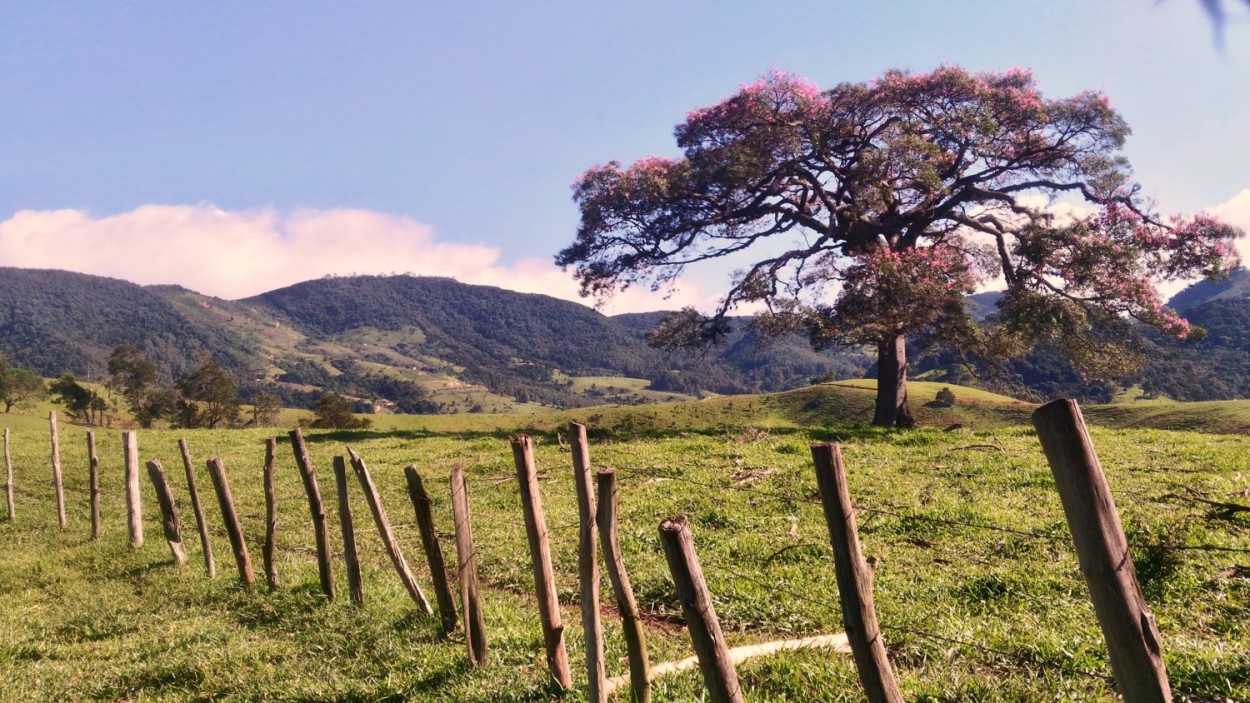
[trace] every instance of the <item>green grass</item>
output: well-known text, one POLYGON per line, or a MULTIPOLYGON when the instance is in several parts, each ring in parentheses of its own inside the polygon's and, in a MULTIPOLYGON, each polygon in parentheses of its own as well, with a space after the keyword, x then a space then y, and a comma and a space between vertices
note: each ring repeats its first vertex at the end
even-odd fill
MULTIPOLYGON (((318 593, 309 514, 287 442, 280 445, 278 480, 281 592, 239 588, 203 459, 224 457, 258 573, 264 509, 259 473, 267 431, 142 431, 140 455, 163 460, 180 502, 191 565, 171 567, 149 482, 143 481, 147 544, 137 551, 126 546, 120 436, 98 429, 104 513, 103 539, 88 540, 84 428, 62 425, 62 442, 70 526, 57 530, 51 495, 46 416, 0 416, 14 431, 18 519, 0 526, 0 700, 546 701, 550 696, 507 433, 527 429, 534 435, 574 678, 585 681, 577 610, 575 502, 569 455, 560 451, 552 431, 570 417, 592 424, 592 461, 621 471, 622 544, 641 606, 651 616, 652 653, 657 661, 689 655, 689 638, 663 619, 679 614, 655 528, 664 516, 687 513, 730 645, 842 630, 832 564, 807 448, 811 442, 841 438, 866 555, 876 558, 875 595, 882 623, 994 648, 1006 656, 891 629, 884 634, 908 701, 1115 700, 1109 685, 1070 670, 1109 672, 1103 645, 1047 467, 1032 431, 1018 423, 1030 406, 974 400, 960 389, 955 409, 915 408, 930 428, 898 433, 867 427, 872 395, 864 389, 825 385, 788 393, 631 408, 595 408, 556 414, 373 418, 403 423, 366 432, 310 432, 309 444, 329 513, 333 545, 341 550, 329 460, 349 445, 368 461, 409 561, 428 594, 430 588, 400 470, 414 462, 427 478, 446 555, 453 554, 447 480, 452 465, 461 464, 469 475, 492 666, 476 672, 465 667, 463 638, 439 636, 437 618, 417 616, 387 561, 354 482, 353 505, 365 566, 366 606, 348 604, 341 562, 335 564, 342 597, 329 604, 318 593), (191 443, 220 570, 216 580, 205 579, 175 442, 181 435, 191 443), (927 517, 1037 532, 1053 539, 943 524, 927 517), (940 431, 957 420, 965 430, 940 431)), ((1118 502, 1148 602, 1158 618, 1173 688, 1209 698, 1250 699, 1250 573, 1228 569, 1247 560, 1245 553, 1168 549, 1158 545, 1250 548, 1250 515, 1227 516, 1167 496, 1192 488, 1220 500, 1250 485, 1250 437, 1146 429, 1092 430, 1118 502)), ((739 667, 748 701, 863 700, 850 657, 822 651, 771 656, 739 667)), ((656 701, 700 700, 700 676, 692 671, 656 684, 656 701)), ((605 612, 609 674, 623 673, 624 645, 612 613, 605 612)))

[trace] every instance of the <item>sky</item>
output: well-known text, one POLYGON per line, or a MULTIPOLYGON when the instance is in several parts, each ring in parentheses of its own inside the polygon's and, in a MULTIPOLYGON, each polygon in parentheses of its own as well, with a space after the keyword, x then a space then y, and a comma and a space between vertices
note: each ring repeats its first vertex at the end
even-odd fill
MULTIPOLYGON (((59 268, 152 284, 169 282, 222 298, 238 298, 328 274, 409 272, 577 299, 577 284, 551 261, 573 239, 579 219, 569 185, 585 168, 608 161, 679 155, 671 131, 690 109, 714 103, 772 69, 800 74, 822 86, 871 80, 891 67, 924 72, 948 63, 979 71, 1030 67, 1047 97, 1063 97, 1088 89, 1104 91, 1134 129, 1126 149, 1137 179, 1165 213, 1211 211, 1250 231, 1250 12, 1240 0, 1224 0, 1230 15, 1220 43, 1198 0, 795 2, 704 1, 443 2, 193 1, 0 2, 0 266, 59 268)), ((668 298, 635 289, 605 307, 610 312, 711 306, 727 286, 727 271, 713 267, 691 271, 668 298)))

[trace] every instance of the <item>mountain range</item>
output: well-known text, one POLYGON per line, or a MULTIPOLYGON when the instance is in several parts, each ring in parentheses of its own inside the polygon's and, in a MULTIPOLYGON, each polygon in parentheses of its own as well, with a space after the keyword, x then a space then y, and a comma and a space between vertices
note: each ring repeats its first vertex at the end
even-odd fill
MULTIPOLYGON (((764 341, 745 328, 745 319, 734 319, 736 330, 725 343, 703 354, 662 352, 647 346, 646 335, 666 313, 660 312, 607 316, 575 302, 438 278, 406 276, 329 277, 300 283, 241 300, 222 300, 176 286, 142 286, 121 280, 55 270, 0 268, 0 352, 48 377, 68 371, 88 380, 103 378, 109 353, 118 344, 134 344, 170 379, 194 366, 201 354, 212 353, 239 381, 245 397, 264 391, 278 394, 288 406, 307 407, 326 389, 342 393, 380 410, 407 412, 500 411, 610 403, 630 403, 795 388, 817 379, 872 375, 874 359, 855 350, 816 352, 800 336, 764 341)), ((1250 396, 1250 275, 1242 268, 1229 281, 1196 283, 1173 298, 1171 304, 1209 332, 1201 343, 1180 346, 1156 340, 1149 367, 1129 382, 1183 400, 1250 396)), ((1031 397, 1066 395, 1098 400, 1111 393, 1111 386, 1086 383, 1044 346, 980 385, 1031 397)), ((916 375, 966 383, 977 382, 946 356, 914 351, 916 375)), ((998 294, 985 293, 968 300, 975 317, 992 314, 998 294)))
POLYGON ((110 351, 119 344, 137 345, 169 379, 194 366, 199 355, 211 352, 241 383, 245 395, 266 391, 278 394, 289 406, 309 406, 325 388, 405 412, 520 410, 531 403, 558 407, 686 398, 703 395, 783 390, 804 385, 815 377, 862 376, 873 360, 859 353, 814 352, 800 337, 763 342, 741 327, 721 346, 705 354, 669 354, 648 347, 644 336, 665 313, 607 316, 580 304, 551 297, 460 283, 452 279, 408 276, 330 277, 308 281, 241 300, 223 300, 175 286, 141 286, 121 280, 55 270, 0 268, 0 352, 48 377, 68 371, 89 380, 103 377, 110 351))

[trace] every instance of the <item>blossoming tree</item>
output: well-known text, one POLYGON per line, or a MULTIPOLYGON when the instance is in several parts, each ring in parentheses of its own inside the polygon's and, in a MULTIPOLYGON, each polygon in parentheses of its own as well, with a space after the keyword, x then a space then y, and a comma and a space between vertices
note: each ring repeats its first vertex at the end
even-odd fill
POLYGON ((560 266, 573 269, 585 295, 603 298, 636 283, 665 289, 689 266, 726 257, 746 256, 755 262, 734 274, 721 304, 707 316, 690 309, 671 315, 651 336, 657 346, 687 347, 713 343, 730 331, 725 316, 744 303, 764 308, 753 324, 771 331, 805 330, 815 345, 850 344, 876 348, 879 378, 874 424, 908 426, 906 339, 919 334, 986 358, 1017 352, 1040 339, 1055 341, 1086 373, 1111 374, 1128 370, 1132 320, 1182 339, 1196 332, 1161 303, 1153 281, 1224 273, 1236 263, 1232 242, 1242 232, 1206 216, 1161 218, 1130 180, 1130 166, 1120 151, 1130 130, 1103 95, 1091 91, 1061 99, 1044 99, 1028 70, 975 74, 954 66, 922 74, 893 71, 870 83, 846 83, 824 91, 798 77, 774 72, 714 105, 690 112, 675 132, 682 159, 646 158, 624 168, 618 161, 588 169, 573 185, 581 216, 576 240, 555 257, 560 266), (994 278, 1006 289, 994 326, 972 324, 963 298, 994 278))

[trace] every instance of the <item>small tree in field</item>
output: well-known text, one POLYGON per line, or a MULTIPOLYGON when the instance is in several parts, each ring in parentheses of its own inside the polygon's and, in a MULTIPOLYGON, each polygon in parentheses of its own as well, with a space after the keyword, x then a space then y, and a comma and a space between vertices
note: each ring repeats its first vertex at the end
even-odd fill
POLYGON ((42 378, 35 373, 27 369, 15 367, 9 368, 0 368, 0 401, 3 405, 5 414, 10 412, 13 407, 27 405, 47 397, 47 388, 42 378))
POLYGON ((844 84, 825 90, 782 72, 760 79, 719 103, 690 112, 675 133, 683 158, 646 158, 626 168, 615 162, 589 169, 573 184, 581 218, 576 240, 556 256, 557 264, 574 270, 584 294, 602 297, 639 283, 657 290, 669 285, 689 266, 749 251, 755 262, 733 275, 726 295, 711 316, 686 309, 667 318, 650 338, 656 346, 689 347, 713 343, 730 332, 725 317, 741 303, 764 304, 755 326, 767 332, 805 331, 817 348, 837 344, 874 347, 879 361, 875 425, 909 426, 906 339, 918 335, 990 359, 1020 350, 1040 339, 1055 339, 1082 371, 1100 375, 1122 374, 1132 366, 1133 319, 1183 339, 1195 331, 1160 303, 1153 280, 1222 275, 1235 264, 1232 241, 1242 233, 1209 217, 1161 218, 1129 179, 1130 167, 1120 151, 1130 128, 1103 95, 1091 92, 1056 100, 1044 99, 1028 70, 975 74, 953 66, 922 74, 891 71, 873 82, 844 84), (1006 290, 995 326, 976 326, 965 309, 964 298, 989 278, 1000 278, 1006 290), (1084 209, 1062 217, 1053 206, 1063 195, 1081 199, 1084 209))
POLYGON ((352 414, 353 404, 351 400, 332 392, 326 392, 321 395, 317 401, 314 409, 315 417, 309 426, 313 428, 336 429, 357 429, 370 427, 372 423, 368 418, 357 418, 352 414))

